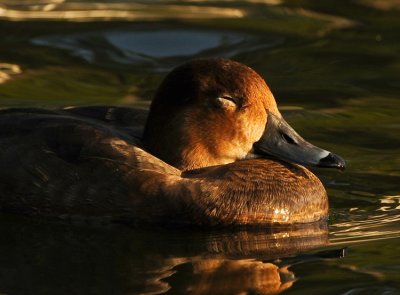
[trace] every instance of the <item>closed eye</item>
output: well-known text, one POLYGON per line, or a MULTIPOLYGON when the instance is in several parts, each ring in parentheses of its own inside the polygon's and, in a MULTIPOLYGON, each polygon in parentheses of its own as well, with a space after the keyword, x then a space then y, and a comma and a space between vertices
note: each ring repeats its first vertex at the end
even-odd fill
POLYGON ((226 95, 224 95, 219 97, 218 96, 217 100, 220 106, 224 107, 222 108, 227 108, 232 109, 232 108, 236 109, 238 106, 239 99, 226 95))

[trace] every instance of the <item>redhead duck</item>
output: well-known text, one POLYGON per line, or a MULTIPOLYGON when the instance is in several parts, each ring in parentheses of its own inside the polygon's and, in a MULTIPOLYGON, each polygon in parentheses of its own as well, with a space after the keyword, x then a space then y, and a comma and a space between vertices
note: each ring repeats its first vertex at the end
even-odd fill
POLYGON ((0 207, 2 211, 51 216, 77 216, 106 218, 117 221, 206 225, 261 225, 307 223, 327 219, 328 203, 325 189, 317 177, 302 165, 325 167, 344 168, 346 162, 338 156, 308 143, 291 128, 279 112, 274 98, 265 81, 252 69, 235 61, 220 59, 200 59, 181 65, 170 72, 158 88, 149 111, 115 107, 81 107, 56 110, 14 108, 2 110, 0 114, 0 207))

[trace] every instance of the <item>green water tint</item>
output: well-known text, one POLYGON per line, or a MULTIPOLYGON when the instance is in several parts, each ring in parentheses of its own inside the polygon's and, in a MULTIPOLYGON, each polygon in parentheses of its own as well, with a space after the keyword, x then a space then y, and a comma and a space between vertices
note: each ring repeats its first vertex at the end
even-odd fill
MULTIPOLYGON (((118 226, 106 226, 76 217, 62 223, 2 216, 0 230, 4 238, 0 244, 0 292, 8 294, 62 294, 66 293, 85 294, 167 293, 172 294, 229 294, 246 291, 252 294, 283 291, 296 294, 396 294, 400 292, 399 264, 400 230, 400 100, 400 15, 398 1, 286 1, 278 5, 267 5, 260 2, 201 1, 195 10, 192 2, 146 2, 142 6, 122 1, 111 10, 109 21, 99 18, 70 22, 59 18, 55 20, 37 19, 44 11, 38 8, 22 20, 12 20, 0 16, 0 87, 0 105, 5 106, 38 106, 55 107, 69 105, 104 104, 147 106, 157 86, 166 72, 174 66, 195 57, 218 56, 233 58, 251 66, 267 80, 287 121, 307 140, 344 157, 349 164, 345 173, 321 169, 314 170, 327 188, 331 207, 328 233, 325 228, 247 231, 243 230, 206 231, 135 229, 118 226), (344 258, 320 255, 320 251, 339 249, 346 246, 350 249, 344 258), (144 44, 152 39, 163 40, 170 32, 171 44, 159 44, 159 51, 144 44), (123 42, 117 36, 142 36, 140 47, 123 42), (191 45, 179 47, 190 34, 191 45), (120 10, 128 12, 127 20, 117 14, 120 10)), ((19 1, 20 6, 2 5, 7 9, 29 11, 28 3, 19 1)), ((84 11, 93 11, 93 1, 80 1, 77 5, 84 11)), ((56 4, 54 11, 73 10, 71 2, 56 4)))

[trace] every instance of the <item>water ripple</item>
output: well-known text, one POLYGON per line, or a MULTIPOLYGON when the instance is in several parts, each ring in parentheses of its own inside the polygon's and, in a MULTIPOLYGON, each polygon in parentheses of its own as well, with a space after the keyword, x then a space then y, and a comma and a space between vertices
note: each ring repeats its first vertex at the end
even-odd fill
POLYGON ((72 21, 114 20, 148 20, 197 18, 205 19, 216 18, 238 18, 245 16, 245 12, 237 8, 206 6, 164 4, 153 0, 151 4, 126 2, 106 3, 97 2, 84 3, 70 2, 60 0, 56 1, 42 1, 32 5, 22 1, 0 5, 0 19, 17 20, 60 19, 72 21))
POLYGON ((385 196, 381 197, 377 205, 378 207, 373 210, 364 210, 357 208, 350 208, 346 217, 346 221, 336 223, 330 226, 330 242, 333 244, 355 243, 379 240, 383 239, 400 237, 400 230, 399 226, 400 220, 400 195, 394 195, 392 196, 385 196))

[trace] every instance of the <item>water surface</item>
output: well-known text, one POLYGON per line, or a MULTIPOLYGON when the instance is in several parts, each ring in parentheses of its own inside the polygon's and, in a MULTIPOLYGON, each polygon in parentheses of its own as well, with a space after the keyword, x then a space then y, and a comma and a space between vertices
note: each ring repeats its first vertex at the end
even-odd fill
POLYGON ((309 141, 343 156, 349 162, 345 173, 319 169, 314 170, 327 188, 331 206, 329 225, 282 229, 173 230, 148 228, 140 229, 117 225, 89 224, 85 221, 53 222, 1 214, 0 293, 11 294, 256 294, 292 293, 301 294, 400 294, 400 118, 400 1, 261 1, 91 1, 45 0, 35 1, 0 1, 0 106, 37 106, 54 107, 70 105, 107 104, 147 106, 159 82, 172 67, 193 58, 210 56, 232 58, 247 64, 259 72, 269 84, 287 121, 309 141), (341 250, 345 246, 348 250, 344 256, 341 250))

